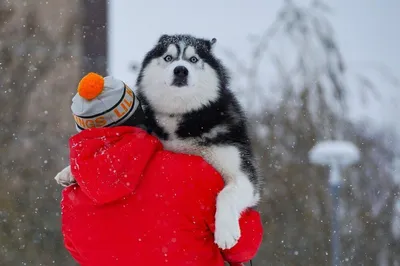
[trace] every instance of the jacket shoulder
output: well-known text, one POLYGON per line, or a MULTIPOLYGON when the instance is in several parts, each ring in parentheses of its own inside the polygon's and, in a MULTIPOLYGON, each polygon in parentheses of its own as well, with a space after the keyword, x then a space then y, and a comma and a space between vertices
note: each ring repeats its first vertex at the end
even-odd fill
POLYGON ((196 189, 199 194, 202 190, 206 190, 216 194, 223 188, 224 182, 220 174, 208 163, 200 156, 179 153, 175 153, 170 151, 163 150, 158 152, 154 158, 152 163, 149 167, 150 170, 163 178, 167 178, 171 179, 170 182, 174 183, 176 187, 188 186, 196 189))

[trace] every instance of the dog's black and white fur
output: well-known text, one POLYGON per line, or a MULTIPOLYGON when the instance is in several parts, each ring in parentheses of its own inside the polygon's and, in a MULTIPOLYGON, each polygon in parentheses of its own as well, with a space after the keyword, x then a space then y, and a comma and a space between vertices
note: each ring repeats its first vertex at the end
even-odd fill
POLYGON ((235 245, 240 236, 239 219, 241 212, 247 208, 255 205, 259 198, 259 180, 247 130, 245 117, 239 102, 229 88, 229 79, 225 68, 212 52, 217 39, 207 40, 201 39, 188 35, 163 35, 152 50, 148 52, 143 61, 137 81, 137 92, 147 118, 148 125, 155 135, 161 139, 166 149, 178 152, 200 155, 220 172, 225 181, 225 186, 218 196, 217 201, 215 240, 219 247, 225 249, 235 245))

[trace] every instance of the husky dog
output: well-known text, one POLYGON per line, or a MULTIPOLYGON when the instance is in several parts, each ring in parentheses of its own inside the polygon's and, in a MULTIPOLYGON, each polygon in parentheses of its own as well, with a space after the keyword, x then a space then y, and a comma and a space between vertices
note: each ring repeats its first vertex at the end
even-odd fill
POLYGON ((226 69, 213 53, 216 39, 208 40, 194 37, 190 35, 162 35, 152 50, 148 52, 143 61, 137 81, 137 87, 138 97, 142 103, 149 127, 157 137, 161 139, 165 148, 176 152, 200 155, 218 171, 224 178, 225 186, 217 198, 217 207, 215 219, 215 241, 220 248, 229 249, 235 245, 240 236, 239 218, 242 211, 257 204, 259 197, 259 180, 247 130, 245 117, 241 106, 229 87, 229 79, 226 69))

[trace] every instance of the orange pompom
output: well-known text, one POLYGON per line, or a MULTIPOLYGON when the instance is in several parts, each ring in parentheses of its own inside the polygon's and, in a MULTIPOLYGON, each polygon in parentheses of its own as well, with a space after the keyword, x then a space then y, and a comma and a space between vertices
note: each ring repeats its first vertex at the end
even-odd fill
POLYGON ((91 100, 95 98, 99 95, 100 95, 104 88, 104 79, 101 75, 91 72, 84 76, 79 83, 78 88, 78 92, 81 97, 87 100, 91 100))

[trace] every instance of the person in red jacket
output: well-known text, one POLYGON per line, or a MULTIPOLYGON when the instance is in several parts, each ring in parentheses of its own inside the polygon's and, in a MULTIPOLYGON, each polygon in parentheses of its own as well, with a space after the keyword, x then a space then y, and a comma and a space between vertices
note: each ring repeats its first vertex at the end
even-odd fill
POLYGON ((139 123, 136 112, 138 106, 130 109, 129 102, 133 107, 136 100, 132 91, 121 81, 106 77, 101 85, 92 84, 95 89, 83 90, 81 85, 72 107, 77 127, 81 132, 70 138, 70 168, 76 183, 65 188, 62 193, 62 230, 65 246, 76 261, 83 266, 121 266, 162 265, 223 266, 225 261, 233 265, 240 265, 251 260, 257 252, 261 244, 263 231, 259 213, 250 209, 243 213, 240 219, 241 236, 237 244, 229 250, 220 250, 214 242, 214 219, 217 195, 224 185, 223 179, 217 171, 199 156, 175 153, 163 149, 159 140, 139 127, 133 127, 139 123), (100 115, 88 114, 88 110, 99 113, 92 100, 102 103, 103 109, 107 109, 107 104, 112 104, 111 109, 100 112, 100 115), (106 99, 106 95, 113 95, 118 87, 121 91, 118 101, 106 99), (127 113, 118 119, 109 114, 118 109, 120 114, 126 109, 127 113), (97 127, 96 123, 101 124, 104 118, 105 124, 97 127))

